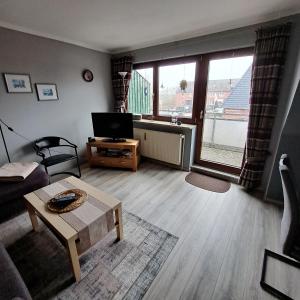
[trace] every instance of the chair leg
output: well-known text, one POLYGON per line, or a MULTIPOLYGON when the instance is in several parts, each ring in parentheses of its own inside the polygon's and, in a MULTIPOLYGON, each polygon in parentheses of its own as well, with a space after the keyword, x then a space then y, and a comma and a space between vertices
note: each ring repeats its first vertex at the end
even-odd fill
POLYGON ((76 156, 77 166, 79 175, 75 177, 81 178, 81 171, 79 161, 78 155, 77 148, 75 148, 75 152, 76 156))
POLYGON ((45 171, 49 178, 49 180, 48 184, 51 184, 51 178, 50 180, 51 176, 52 175, 49 175, 47 167, 44 165, 44 167, 45 171))
POLYGON ((300 268, 300 263, 294 260, 288 258, 282 255, 280 255, 267 249, 265 249, 263 261, 263 265, 261 279, 260 284, 263 289, 267 292, 271 294, 280 299, 287 300, 293 300, 293 299, 285 294, 266 283, 265 280, 267 267, 267 263, 268 257, 272 257, 280 261, 292 266, 296 268, 300 268))
POLYGON ((79 175, 78 178, 81 178, 81 171, 78 157, 78 154, 76 158, 77 162, 77 166, 79 175))
POLYGON ((48 172, 48 170, 46 166, 44 166, 46 174, 49 175, 48 172))

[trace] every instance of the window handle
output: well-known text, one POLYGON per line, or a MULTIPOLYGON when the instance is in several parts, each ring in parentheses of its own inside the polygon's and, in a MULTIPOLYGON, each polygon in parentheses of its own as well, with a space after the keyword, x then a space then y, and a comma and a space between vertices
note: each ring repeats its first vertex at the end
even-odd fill
POLYGON ((200 113, 200 120, 204 119, 203 118, 203 110, 201 110, 200 113))
POLYGON ((144 132, 144 140, 146 140, 146 132, 144 132))

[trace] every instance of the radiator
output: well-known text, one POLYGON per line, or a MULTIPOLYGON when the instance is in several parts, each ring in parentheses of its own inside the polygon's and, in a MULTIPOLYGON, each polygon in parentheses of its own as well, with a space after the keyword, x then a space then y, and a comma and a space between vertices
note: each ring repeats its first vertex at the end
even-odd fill
POLYGON ((140 140, 140 151, 142 156, 154 159, 176 165, 182 165, 183 152, 184 144, 184 135, 180 134, 149 130, 137 128, 134 128, 134 138, 140 140))

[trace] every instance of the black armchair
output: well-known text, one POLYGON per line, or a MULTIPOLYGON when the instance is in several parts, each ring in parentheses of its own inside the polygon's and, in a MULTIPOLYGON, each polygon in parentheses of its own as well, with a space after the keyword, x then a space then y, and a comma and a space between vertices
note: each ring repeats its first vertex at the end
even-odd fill
POLYGON ((268 257, 271 257, 296 268, 300 268, 300 200, 296 188, 294 178, 288 156, 287 154, 283 154, 280 158, 279 167, 284 197, 284 210, 281 225, 281 236, 282 251, 286 256, 284 256, 266 249, 264 255, 262 275, 260 284, 263 289, 280 299, 286 299, 293 300, 293 299, 265 282, 268 257), (285 257, 288 256, 292 258, 292 259, 285 257))
POLYGON ((49 175, 54 176, 60 174, 67 174, 72 175, 78 178, 81 178, 81 173, 76 145, 61 137, 49 136, 48 137, 44 137, 34 141, 34 148, 38 156, 42 157, 42 161, 40 162, 44 167, 47 174, 48 174, 48 167, 64 162, 76 159, 78 171, 78 175, 71 172, 59 172, 49 175), (52 150, 52 152, 59 153, 52 156, 51 149, 53 148, 57 148, 59 147, 68 147, 74 149, 74 154, 65 154, 52 150))

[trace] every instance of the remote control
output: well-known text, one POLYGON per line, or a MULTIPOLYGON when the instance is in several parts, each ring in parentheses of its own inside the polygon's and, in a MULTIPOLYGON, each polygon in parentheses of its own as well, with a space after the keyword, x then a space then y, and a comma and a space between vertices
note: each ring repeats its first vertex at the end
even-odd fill
POLYGON ((54 202, 54 205, 58 208, 62 209, 66 207, 74 201, 75 200, 68 200, 61 202, 62 201, 57 202, 59 201, 54 202))
POLYGON ((71 193, 67 194, 61 195, 54 197, 55 202, 56 201, 58 201, 63 200, 61 201, 75 199, 76 197, 75 193, 71 193))

